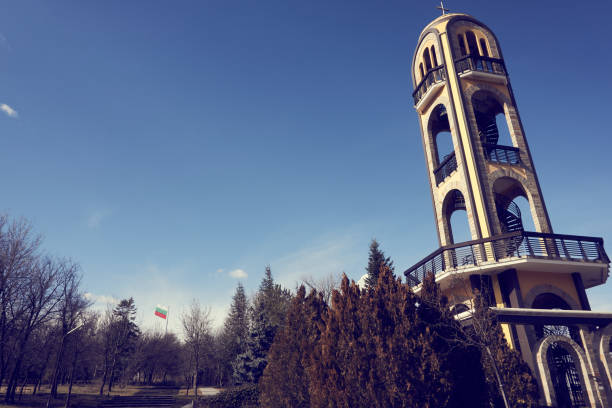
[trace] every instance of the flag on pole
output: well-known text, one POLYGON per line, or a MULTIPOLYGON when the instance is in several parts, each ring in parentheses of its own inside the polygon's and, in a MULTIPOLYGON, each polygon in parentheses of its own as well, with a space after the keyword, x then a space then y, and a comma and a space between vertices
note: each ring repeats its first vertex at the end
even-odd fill
POLYGON ((167 317, 168 312, 168 308, 160 305, 158 304, 155 310, 155 315, 162 318, 162 319, 166 319, 167 317))

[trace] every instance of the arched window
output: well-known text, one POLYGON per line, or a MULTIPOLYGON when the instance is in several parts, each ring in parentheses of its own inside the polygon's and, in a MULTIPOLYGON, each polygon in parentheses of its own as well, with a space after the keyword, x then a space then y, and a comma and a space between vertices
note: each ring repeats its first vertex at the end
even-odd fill
MULTIPOLYGON (((447 238, 448 244, 463 242, 471 240, 471 234, 467 216, 465 200, 463 194, 458 190, 451 190, 445 198, 443 205, 443 211, 449 235, 447 238)), ((453 252, 453 261, 454 265, 466 265, 474 263, 474 259, 462 255, 458 255, 453 252)))
POLYGON ((431 48, 431 58, 432 56, 433 67, 437 67, 438 65, 435 49, 433 45, 429 48, 431 48))
POLYGON ((461 34, 459 34, 457 38, 460 52, 460 56, 464 56, 467 55, 464 39, 464 36, 461 34))
POLYGON ((421 74, 420 80, 422 80, 423 79, 425 75, 423 67, 423 65, 421 62, 419 65, 420 74, 421 74))
POLYGON ((520 164, 520 153, 513 143, 503 105, 499 102, 493 94, 487 91, 478 91, 472 96, 471 100, 480 139, 483 144, 483 149, 487 159, 490 161, 509 164, 520 164))
POLYGON ((485 57, 489 57, 489 54, 486 41, 484 38, 481 38, 480 40, 480 44, 482 52, 482 55, 485 57))
POLYGON ((479 55, 479 53, 475 35, 472 31, 468 31, 465 33, 469 51, 470 56, 471 55, 479 55))
POLYGON ((437 162, 434 164, 437 166, 446 158, 451 154, 454 153, 454 147, 448 118, 448 114, 444 105, 438 105, 433 111, 430 117, 429 131, 434 142, 435 153, 434 158, 437 162))
MULTIPOLYGON (((580 345, 581 341, 578 329, 574 326, 558 325, 537 325, 534 326, 536 333, 537 339, 544 337, 555 335, 564 336, 570 338, 580 345)), ((538 295, 534 300, 531 307, 535 309, 566 310, 571 310, 571 308, 567 302, 557 295, 553 293, 546 292, 538 295)))
POLYGON ((547 359, 550 376, 554 390, 557 404, 558 407, 580 407, 587 406, 587 402, 583 390, 580 374, 576 366, 577 361, 574 361, 572 354, 565 348, 572 346, 567 346, 562 342, 551 344, 547 352, 547 359))
MULTIPOLYGON (((493 190, 498 217, 501 230, 500 234, 518 231, 527 230, 535 231, 535 224, 532 218, 531 206, 524 188, 518 180, 508 177, 500 177, 493 183, 493 190)), ((517 249, 519 245, 526 245, 526 242, 516 242, 517 246, 508 248, 509 252, 517 249)))
POLYGON ((429 71, 432 67, 428 48, 425 48, 423 55, 423 57, 425 64, 426 71, 429 71))

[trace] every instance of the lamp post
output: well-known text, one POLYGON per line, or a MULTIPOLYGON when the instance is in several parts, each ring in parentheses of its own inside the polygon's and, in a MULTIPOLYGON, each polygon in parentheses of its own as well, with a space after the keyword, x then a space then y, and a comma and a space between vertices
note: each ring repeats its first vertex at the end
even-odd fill
MULTIPOLYGON (((63 344, 66 337, 70 334, 74 332, 83 326, 85 324, 82 322, 77 325, 77 326, 70 330, 65 334, 62 337, 60 345, 60 350, 63 348, 63 344)), ((59 368, 60 353, 58 352, 53 380, 51 384, 51 388, 56 383, 58 374, 59 368)), ((52 393, 50 389, 48 399, 46 404, 46 408, 50 408, 51 405, 52 393)))

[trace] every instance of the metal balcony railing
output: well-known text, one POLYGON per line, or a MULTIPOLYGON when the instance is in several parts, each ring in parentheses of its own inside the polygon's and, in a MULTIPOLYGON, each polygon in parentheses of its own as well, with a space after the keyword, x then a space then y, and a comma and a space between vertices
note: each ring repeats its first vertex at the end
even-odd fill
POLYGON ((475 55, 468 55, 455 60, 455 66, 458 74, 469 71, 478 71, 491 73, 505 75, 506 71, 504 61, 501 59, 486 57, 475 55))
POLYGON ((507 164, 520 164, 520 150, 515 147, 499 145, 495 144, 483 143, 482 145, 486 157, 488 161, 507 164))
POLYGON ((436 185, 438 185, 448 177, 453 171, 457 169, 457 163, 456 159, 455 152, 452 152, 444 158, 444 159, 440 164, 434 171, 436 181, 436 185))
POLYGON ((446 71, 444 65, 440 65, 431 69, 427 72, 425 76, 415 88, 415 91, 413 92, 414 104, 417 105, 421 99, 433 85, 442 81, 446 80, 446 71))
POLYGON ((408 282, 413 286, 420 284, 428 273, 438 274, 443 272, 456 271, 465 268, 488 265, 503 260, 510 260, 514 258, 528 258, 597 263, 610 263, 609 259, 603 248, 603 238, 542 233, 522 231, 518 231, 484 239, 471 241, 442 247, 437 250, 404 272, 408 282))

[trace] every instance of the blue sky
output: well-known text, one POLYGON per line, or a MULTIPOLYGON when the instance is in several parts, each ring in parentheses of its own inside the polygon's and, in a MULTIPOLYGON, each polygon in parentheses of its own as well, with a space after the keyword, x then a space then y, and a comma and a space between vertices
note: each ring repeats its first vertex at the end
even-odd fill
MULTIPOLYGON (((411 101, 410 61, 419 33, 428 22, 439 15, 435 1, 176 1, 24 1, 0 2, 0 103, 9 106, 0 113, 1 171, 3 175, 1 209, 29 219, 45 237, 45 247, 53 254, 71 257, 83 266, 85 289, 97 298, 134 296, 144 325, 152 326, 154 304, 170 305, 171 327, 178 328, 178 314, 193 298, 210 307, 219 325, 239 279, 251 294, 257 287, 267 263, 277 280, 291 288, 300 277, 344 271, 355 280, 364 272, 369 241, 375 236, 400 272, 438 247, 419 128, 411 101)), ((451 11, 470 13, 493 29, 500 41, 552 222, 557 233, 603 236, 611 252, 610 103, 612 63, 608 17, 612 9, 610 2, 578 8, 574 1, 496 2, 484 1, 448 2, 451 11)), ((595 309, 612 310, 608 286, 588 291, 595 309)))

